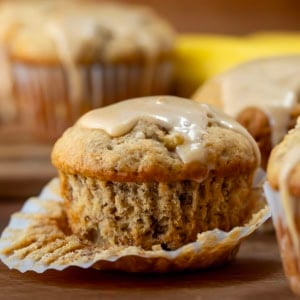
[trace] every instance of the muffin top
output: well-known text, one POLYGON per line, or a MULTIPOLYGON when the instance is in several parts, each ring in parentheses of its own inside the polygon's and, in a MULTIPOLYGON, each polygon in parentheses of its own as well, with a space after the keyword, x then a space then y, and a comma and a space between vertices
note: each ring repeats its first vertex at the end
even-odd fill
POLYGON ((32 1, 7 1, 0 5, 0 44, 4 45, 13 59, 36 63, 56 63, 62 61, 66 64, 70 61, 74 61, 82 63, 101 62, 107 62, 146 61, 156 59, 170 53, 173 47, 174 34, 169 25, 157 16, 149 8, 112 3, 99 3, 91 1, 77 0, 54 0, 32 1))
POLYGON ((170 182, 180 180, 190 180, 203 181, 212 169, 217 174, 231 175, 254 170, 260 164, 260 154, 255 142, 246 129, 230 118, 209 106, 185 99, 168 96, 156 96, 123 101, 113 105, 91 111, 81 117, 75 125, 67 130, 55 144, 52 154, 52 162, 61 172, 99 178, 103 180, 124 181, 159 181, 170 182))
POLYGON ((281 140, 286 133, 289 127, 290 117, 291 110, 299 103, 300 79, 300 56, 284 56, 254 60, 240 65, 212 79, 197 91, 193 98, 199 101, 205 101, 222 108, 225 112, 236 118, 240 112, 249 107, 258 107, 268 116, 272 131, 272 144, 275 145, 281 140))
POLYGON ((284 138, 282 142, 275 147, 272 151, 268 165, 268 171, 267 169, 269 183, 273 188, 277 190, 281 189, 285 189, 291 196, 300 197, 300 118, 298 118, 297 124, 295 128, 291 130, 284 138))

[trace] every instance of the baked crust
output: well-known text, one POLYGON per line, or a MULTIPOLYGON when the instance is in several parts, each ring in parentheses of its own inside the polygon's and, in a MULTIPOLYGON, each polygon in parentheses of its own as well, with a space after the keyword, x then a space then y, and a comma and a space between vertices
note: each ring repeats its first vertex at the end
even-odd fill
MULTIPOLYGON (((258 107, 248 107, 240 112, 235 119, 248 130, 258 144, 261 154, 261 166, 265 169, 267 164, 268 158, 272 147, 271 138, 271 129, 267 115, 258 107)), ((218 78, 214 78, 207 83, 200 87, 193 96, 193 99, 201 103, 208 103, 219 108, 219 109, 223 109, 221 86, 218 78)))
MULTIPOLYGON (((291 130, 284 138, 283 141, 279 144, 272 150, 268 164, 267 170, 267 174, 269 182, 272 188, 279 191, 279 185, 280 175, 283 164, 285 158, 288 154, 288 150, 294 145, 300 145, 300 132, 299 128, 291 130)), ((300 197, 300 163, 299 161, 291 171, 287 180, 288 189, 291 195, 296 197, 300 197)))
MULTIPOLYGON (((177 109, 171 113, 170 119, 188 106, 187 113, 180 116, 180 124, 185 129, 194 127, 194 132, 186 136, 183 130, 179 131, 175 122, 171 125, 148 118, 139 108, 137 102, 132 101, 129 109, 136 109, 137 116, 128 128, 126 121, 127 108, 106 111, 102 110, 103 114, 97 115, 95 122, 104 120, 106 115, 126 131, 112 132, 112 136, 98 126, 94 127, 89 125, 88 116, 83 117, 56 142, 52 154, 52 160, 60 174, 62 195, 64 199, 64 205, 70 227, 73 233, 80 237, 107 249, 119 246, 138 246, 148 250, 157 244, 166 249, 176 249, 196 239, 198 233, 217 228, 226 231, 243 224, 248 217, 248 213, 252 202, 249 198, 252 190, 253 175, 259 163, 260 157, 255 143, 249 134, 240 125, 222 116, 217 120, 213 118, 213 110, 207 113, 207 120, 200 113, 195 116, 191 113, 198 105, 188 100, 175 100, 181 102, 171 102, 158 108, 164 112, 172 105, 177 109), (180 146, 184 147, 189 139, 197 141, 197 151, 190 163, 186 163, 185 156, 180 155, 180 146)), ((190 145, 187 151, 191 154, 193 149, 190 145)), ((147 108, 151 116, 151 103, 147 108)))
POLYGON ((85 177, 93 177, 102 180, 109 180, 127 182, 147 182, 154 181, 171 182, 185 180, 203 181, 208 175, 210 170, 214 170, 216 175, 239 174, 249 171, 253 172, 257 166, 257 160, 251 143, 246 137, 232 130, 216 126, 208 127, 202 141, 206 148, 207 155, 203 163, 197 162, 184 164, 175 152, 176 142, 166 129, 148 121, 140 120, 130 132, 120 137, 113 138, 100 129, 89 129, 76 125, 67 130, 61 138, 56 142, 52 154, 52 161, 55 167, 66 174, 79 174, 85 177))
MULTIPOLYGON (((261 153, 261 164, 262 168, 266 169, 268 161, 272 148, 272 130, 269 118, 266 114, 261 108, 253 106, 249 106, 241 111, 236 117, 237 121, 246 128, 253 137, 257 143, 261 153)), ((194 94, 193 99, 199 102, 204 103, 208 103, 221 109, 223 109, 222 99, 221 88, 220 84, 217 78, 210 81, 202 87, 194 94)), ((300 114, 300 105, 296 104, 291 110, 289 124, 287 130, 292 128, 295 126, 297 118, 300 114)))
POLYGON ((223 109, 222 95, 221 86, 219 81, 218 78, 213 78, 204 84, 196 91, 192 97, 195 100, 201 103, 206 103, 214 106, 220 108, 218 109, 223 109))
POLYGON ((261 166, 266 170, 268 160, 272 147, 271 134, 272 134, 268 116, 260 109, 256 107, 248 107, 239 113, 236 119, 239 123, 245 127, 253 137, 257 143, 261 153, 261 166))

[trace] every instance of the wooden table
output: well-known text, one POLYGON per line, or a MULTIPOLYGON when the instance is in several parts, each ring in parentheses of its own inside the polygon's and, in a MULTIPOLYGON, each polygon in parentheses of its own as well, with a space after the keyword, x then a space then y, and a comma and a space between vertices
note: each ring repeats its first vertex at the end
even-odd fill
MULTIPOLYGON (((130 274, 107 272, 102 272, 94 270, 84 270, 76 268, 71 268, 61 272, 55 271, 48 271, 43 274, 28 273, 22 274, 17 271, 8 269, 0 262, 0 299, 45 299, 88 299, 149 299, 153 300, 164 299, 246 299, 295 299, 292 294, 284 277, 276 242, 274 235, 269 233, 257 233, 243 243, 237 258, 233 263, 222 268, 207 271, 191 272, 172 274, 130 274)), ((20 201, 0 201, 0 230, 2 230, 9 220, 9 215, 20 208, 22 204, 20 201)))
POLYGON ((21 199, 38 194, 42 187, 52 178, 57 175, 57 172, 51 164, 50 159, 51 150, 53 145, 50 143, 43 143, 34 139, 28 132, 17 126, 12 125, 0 126, 0 201, 3 199, 21 199))

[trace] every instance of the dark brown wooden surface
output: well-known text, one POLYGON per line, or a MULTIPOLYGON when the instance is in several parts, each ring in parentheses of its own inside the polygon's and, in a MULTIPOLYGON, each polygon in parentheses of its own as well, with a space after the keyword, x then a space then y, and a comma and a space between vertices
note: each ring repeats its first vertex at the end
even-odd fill
MULTIPOLYGON (((243 243, 237 258, 233 263, 224 267, 208 271, 188 272, 173 274, 132 274, 105 272, 97 271, 92 269, 86 270, 75 268, 71 268, 61 272, 55 271, 48 271, 42 275, 30 272, 24 274, 9 269, 0 262, 0 299, 56 299, 90 299, 152 299, 156 300, 163 299, 253 299, 295 299, 284 277, 274 234, 257 233, 243 243)), ((2 230, 8 221, 10 214, 21 206, 21 202, 9 202, 1 201, 0 206, 0 230, 2 230)))

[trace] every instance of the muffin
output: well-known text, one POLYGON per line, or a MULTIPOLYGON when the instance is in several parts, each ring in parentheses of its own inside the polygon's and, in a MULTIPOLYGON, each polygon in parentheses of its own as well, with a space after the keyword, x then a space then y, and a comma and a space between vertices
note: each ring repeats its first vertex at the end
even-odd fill
POLYGON ((104 249, 109 249, 120 246, 135 246, 148 250, 158 245, 167 250, 173 250, 197 239, 197 234, 216 228, 227 231, 247 223, 253 211, 254 200, 250 197, 254 173, 260 163, 260 154, 255 141, 243 127, 229 117, 207 105, 180 98, 168 96, 156 96, 123 101, 103 108, 94 110, 82 116, 74 126, 68 129, 56 143, 52 153, 52 162, 59 171, 61 183, 61 192, 64 199, 64 206, 71 231, 84 240, 88 240, 104 249))
POLYGON ((273 149, 271 153, 267 171, 268 181, 265 185, 265 191, 272 210, 273 223, 276 230, 277 238, 285 272, 291 287, 294 292, 300 295, 300 218, 299 220, 300 212, 299 206, 300 196, 300 119, 298 119, 297 126, 286 135, 282 142, 273 149))
POLYGON ((243 125, 247 128, 257 142, 261 152, 262 158, 262 167, 266 168, 271 149, 280 142, 289 129, 294 127, 296 122, 297 117, 300 113, 299 96, 300 76, 300 56, 284 56, 255 60, 245 63, 218 76, 210 80, 197 90, 193 97, 197 101, 209 103, 223 109, 226 113, 235 118, 243 125))
POLYGON ((82 114, 92 108, 104 106, 125 98, 167 93, 172 75, 172 57, 174 34, 169 25, 147 8, 113 3, 102 3, 90 1, 67 1, 51 0, 37 1, 7 1, 0 6, 0 56, 1 62, 0 111, 0 123, 9 123, 18 122, 22 128, 27 127, 30 131, 47 140, 56 138, 82 114))

